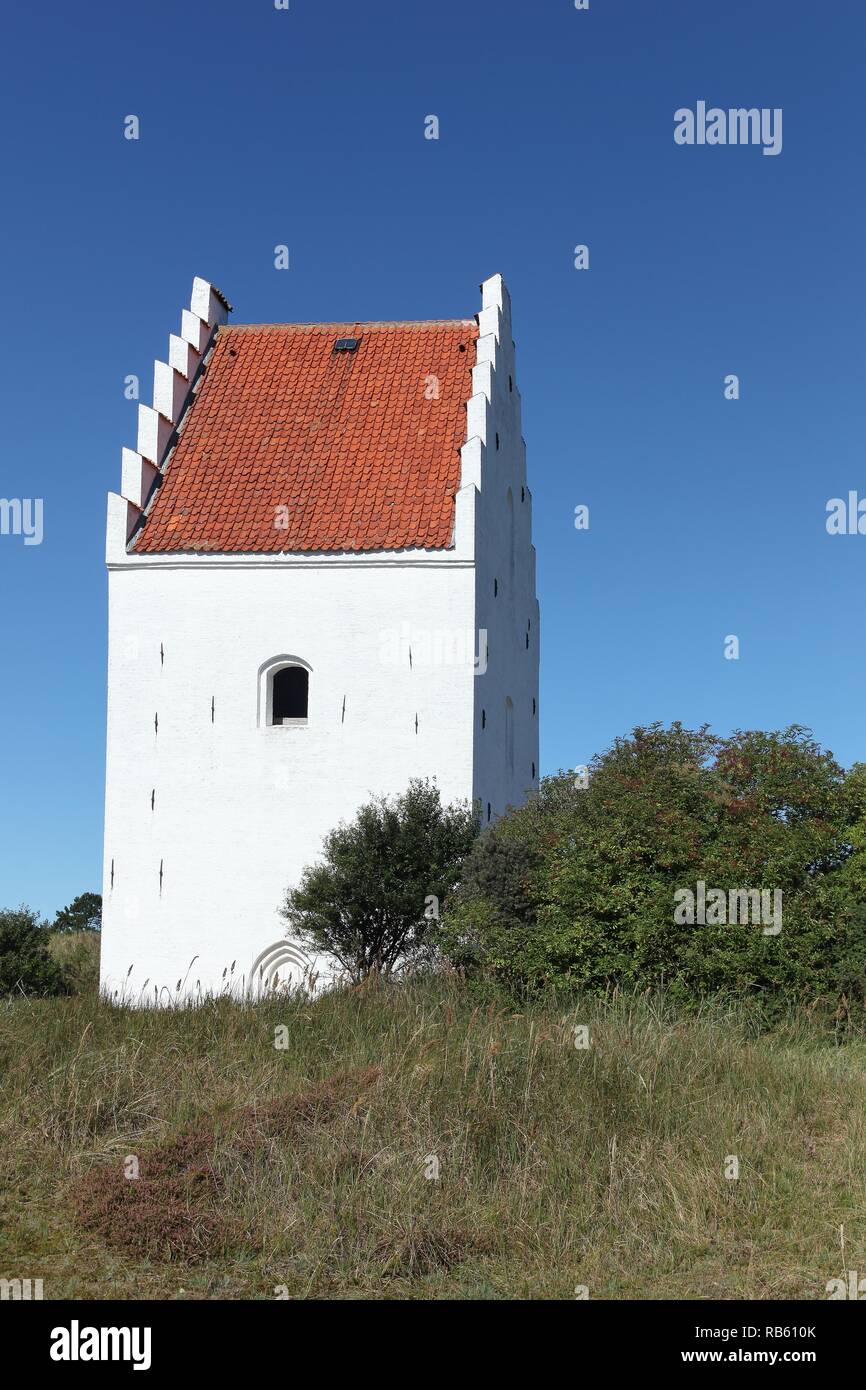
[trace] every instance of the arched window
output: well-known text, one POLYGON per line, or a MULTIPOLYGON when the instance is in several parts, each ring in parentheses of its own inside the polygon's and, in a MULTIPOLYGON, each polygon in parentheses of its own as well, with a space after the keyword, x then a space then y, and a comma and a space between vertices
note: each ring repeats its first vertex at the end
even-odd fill
POLYGON ((273 659, 263 664, 259 671, 259 713, 258 722, 260 727, 274 727, 304 725, 308 722, 310 667, 298 658, 285 655, 273 659))
POLYGON ((271 710, 271 724, 278 725, 307 719, 308 711, 308 691, 309 673, 305 668, 298 666, 285 666, 274 672, 273 680, 271 710))

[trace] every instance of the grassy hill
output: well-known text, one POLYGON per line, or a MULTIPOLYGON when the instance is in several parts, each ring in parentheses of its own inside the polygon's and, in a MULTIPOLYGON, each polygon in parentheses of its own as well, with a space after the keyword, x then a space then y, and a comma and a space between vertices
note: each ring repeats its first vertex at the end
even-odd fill
POLYGON ((825 1282, 847 1268, 866 1269, 866 1045, 856 1039, 841 1046, 805 1012, 770 1035, 760 1035, 745 1014, 714 1008, 688 1020, 644 999, 612 998, 565 1009, 477 1007, 458 983, 434 982, 342 992, 310 1001, 281 999, 246 1007, 219 1000, 188 1011, 134 1012, 102 1005, 94 996, 0 1002, 0 1276, 43 1277, 47 1297, 274 1297, 278 1287, 294 1298, 572 1298, 585 1285, 591 1298, 825 1298, 825 1282), (575 1048, 575 1024, 589 1027, 589 1048, 575 1048), (739 1179, 724 1177, 729 1155, 739 1158, 739 1179))

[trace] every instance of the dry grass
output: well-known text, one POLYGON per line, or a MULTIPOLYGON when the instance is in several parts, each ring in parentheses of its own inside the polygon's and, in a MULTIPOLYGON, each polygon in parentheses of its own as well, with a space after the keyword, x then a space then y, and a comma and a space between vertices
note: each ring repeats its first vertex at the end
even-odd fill
POLYGON ((587 1285, 593 1298, 823 1298, 826 1281, 847 1268, 866 1268, 866 1048, 857 1040, 838 1048, 805 1014, 771 1036, 756 1036, 745 1017, 718 1008, 686 1021, 645 1000, 593 1001, 572 1009, 476 1007, 457 984, 420 983, 244 1006, 223 1001, 158 1013, 114 1008, 89 997, 0 1003, 0 1276, 44 1278, 46 1297, 273 1297, 278 1286, 297 1298, 572 1298, 576 1285, 587 1285), (591 1047, 574 1048, 574 1023, 590 1025, 591 1047), (725 1159, 739 1156, 740 1180, 725 1180, 725 1159), (288 1049, 273 1046, 278 1026, 288 1028, 288 1049), (129 1156, 138 1159, 138 1179, 127 1178, 129 1156))
POLYGON ((279 1167, 283 1151, 297 1155, 309 1143, 319 1128, 333 1122, 343 1111, 356 1118, 365 1091, 378 1079, 378 1072, 372 1068, 335 1076, 298 1094, 257 1106, 247 1106, 224 1117, 220 1127, 208 1124, 187 1128, 175 1137, 144 1148, 140 1155, 129 1155, 123 1167, 114 1164, 93 1166, 72 1188, 71 1195, 77 1226, 129 1254, 195 1260, 226 1255, 234 1248, 257 1247, 257 1231, 238 1223, 232 1198, 238 1172, 249 1175, 259 1163, 271 1171, 279 1167), (135 1162, 134 1174, 128 1172, 130 1161, 135 1162))
POLYGON ((48 951, 63 968, 69 986, 74 993, 95 992, 98 988, 101 937, 98 931, 79 931, 66 933, 51 932, 48 936, 48 951))

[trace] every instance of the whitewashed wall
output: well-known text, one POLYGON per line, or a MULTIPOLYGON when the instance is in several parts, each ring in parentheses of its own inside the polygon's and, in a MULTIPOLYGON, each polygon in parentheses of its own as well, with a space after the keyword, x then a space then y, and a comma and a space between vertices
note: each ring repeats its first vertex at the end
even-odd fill
POLYGON ((510 806, 519 806, 538 784, 539 764, 538 678, 539 674, 539 609, 535 593, 535 552, 531 540, 531 497, 526 482, 525 447, 521 432, 521 415, 512 332, 510 297, 499 275, 484 283, 476 366, 473 375, 474 394, 468 409, 470 440, 464 448, 464 477, 469 479, 475 469, 481 478, 476 504, 474 549, 477 627, 488 630, 488 670, 476 680, 474 694, 474 793, 481 803, 482 824, 502 814, 510 806), (513 759, 507 757, 506 703, 512 701, 513 759))
POLYGON ((285 933, 277 908, 305 865, 317 857, 323 836, 371 795, 403 792, 411 776, 434 775, 445 800, 472 797, 472 667, 468 664, 438 669, 400 659, 396 636, 409 627, 472 632, 472 570, 466 566, 351 562, 246 567, 203 560, 175 567, 148 560, 115 569, 110 574, 109 685, 103 951, 103 986, 136 995, 148 979, 148 993, 186 978, 188 989, 219 989, 233 960, 236 977, 249 972, 254 957, 285 933), (259 725, 258 673, 263 664, 280 654, 298 657, 311 668, 308 724, 272 728, 259 725))
MULTIPOLYGON (((125 546, 171 428, 184 407, 185 387, 163 371, 160 421, 144 417, 138 452, 125 451, 122 495, 110 494, 108 511, 109 665, 102 986, 130 999, 154 1000, 248 985, 263 952, 285 940, 285 925, 277 913, 288 888, 318 855, 324 835, 372 795, 401 793, 412 776, 435 777, 444 800, 478 799, 484 822, 523 800, 538 772, 538 623, 530 515, 507 291, 498 275, 485 283, 452 551, 355 557, 129 556, 125 546), (280 656, 294 657, 311 668, 307 725, 266 728, 260 712, 260 670, 280 656), (514 760, 508 768, 505 699, 514 710, 514 760), (513 564, 508 495, 510 489, 514 518, 513 564)), ((196 281, 183 335, 205 353, 207 332, 226 315, 226 302, 204 281, 196 281)), ((201 358, 173 353, 189 387, 201 358)), ((265 967, 297 975, 281 948, 265 967)))

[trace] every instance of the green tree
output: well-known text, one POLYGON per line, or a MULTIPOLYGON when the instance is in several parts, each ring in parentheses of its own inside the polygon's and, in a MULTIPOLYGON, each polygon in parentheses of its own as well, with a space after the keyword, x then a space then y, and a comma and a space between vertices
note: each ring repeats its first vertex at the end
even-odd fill
POLYGON ((844 770, 799 726, 775 733, 739 732, 724 740, 707 730, 655 724, 618 740, 591 764, 589 785, 582 790, 569 775, 547 779, 535 801, 504 818, 477 839, 438 936, 442 950, 474 977, 496 981, 515 994, 553 986, 569 989, 650 988, 662 985, 688 1001, 716 991, 799 997, 863 989, 866 924, 856 896, 865 876, 856 845, 864 841, 866 784, 848 788, 844 770), (726 891, 746 889, 782 892, 782 931, 772 936, 753 924, 679 924, 673 916, 677 889, 697 890, 697 882, 726 891))
POLYGON ((323 862, 305 869, 298 887, 288 893, 283 913, 292 934, 306 946, 337 961, 354 983, 372 974, 389 975, 396 968, 417 959, 425 946, 429 929, 457 879, 461 865, 477 831, 476 817, 466 805, 442 806, 438 789, 428 781, 413 780, 405 793, 392 799, 375 798, 361 808, 351 822, 342 824, 326 836, 323 848, 323 862))
POLYGON ((102 903, 101 895, 89 891, 79 895, 66 907, 58 911, 52 927, 52 931, 64 933, 86 930, 93 931, 101 931, 102 903))
POLYGON ((0 909, 0 996, 19 995, 53 995, 67 992, 62 970, 49 954, 48 947, 49 933, 46 925, 34 911, 23 905, 17 909, 0 909))

